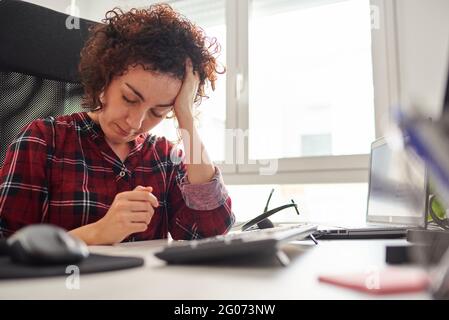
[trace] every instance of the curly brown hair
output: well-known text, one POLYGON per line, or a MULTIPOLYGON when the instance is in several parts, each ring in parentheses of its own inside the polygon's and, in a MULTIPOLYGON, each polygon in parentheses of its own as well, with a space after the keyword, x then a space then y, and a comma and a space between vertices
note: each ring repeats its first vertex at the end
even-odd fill
POLYGON ((115 8, 107 12, 101 24, 95 25, 90 31, 90 36, 81 52, 81 57, 79 67, 81 81, 84 87, 83 107, 93 110, 97 110, 101 108, 100 94, 109 84, 114 77, 122 75, 130 66, 142 65, 145 69, 170 75, 180 80, 184 79, 186 58, 191 58, 193 69, 199 73, 200 82, 198 91, 194 102, 199 105, 203 97, 207 97, 205 93, 206 80, 214 91, 217 75, 225 72, 224 66, 220 71, 216 58, 221 50, 216 38, 208 38, 202 29, 174 10, 167 4, 155 4, 146 9, 132 9, 125 13, 119 8, 115 8))

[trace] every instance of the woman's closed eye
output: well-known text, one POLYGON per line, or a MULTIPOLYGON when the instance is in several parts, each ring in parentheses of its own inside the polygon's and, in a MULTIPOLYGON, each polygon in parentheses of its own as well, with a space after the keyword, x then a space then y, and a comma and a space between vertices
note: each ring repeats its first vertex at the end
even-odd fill
POLYGON ((168 114, 169 112, 173 110, 173 107, 171 106, 169 107, 155 107, 150 109, 150 111, 152 115, 158 118, 162 118, 168 114))
POLYGON ((134 100, 129 98, 124 95, 122 95, 123 100, 129 104, 134 104, 138 103, 138 100, 134 100))

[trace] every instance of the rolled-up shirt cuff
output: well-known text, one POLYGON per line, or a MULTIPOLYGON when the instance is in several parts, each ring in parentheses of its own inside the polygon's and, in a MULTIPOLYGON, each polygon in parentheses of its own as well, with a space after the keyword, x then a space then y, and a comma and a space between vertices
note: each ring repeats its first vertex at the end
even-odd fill
POLYGON ((190 208, 196 210, 212 210, 218 208, 225 202, 228 197, 228 193, 224 184, 221 173, 218 167, 215 167, 215 174, 210 182, 199 184, 191 184, 188 180, 187 174, 182 180, 179 186, 181 193, 186 204, 190 208))

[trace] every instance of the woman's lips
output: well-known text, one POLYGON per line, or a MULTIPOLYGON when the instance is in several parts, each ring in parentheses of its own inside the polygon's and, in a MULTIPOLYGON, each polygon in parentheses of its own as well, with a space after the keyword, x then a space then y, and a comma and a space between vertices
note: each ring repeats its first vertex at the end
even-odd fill
POLYGON ((121 135, 126 137, 131 135, 131 132, 128 132, 124 130, 118 125, 117 126, 118 130, 121 135))

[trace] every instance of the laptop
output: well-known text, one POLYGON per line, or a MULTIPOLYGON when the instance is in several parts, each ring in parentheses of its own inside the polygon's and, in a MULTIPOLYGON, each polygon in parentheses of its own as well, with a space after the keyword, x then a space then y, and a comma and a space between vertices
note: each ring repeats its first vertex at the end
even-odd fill
POLYGON ((418 158, 414 159, 412 167, 391 150, 385 138, 379 138, 371 144, 369 179, 369 187, 366 214, 366 225, 354 227, 327 227, 321 226, 318 231, 314 234, 317 239, 368 239, 399 238, 406 237, 407 230, 414 228, 426 228, 428 189, 427 174, 424 162, 418 158))

